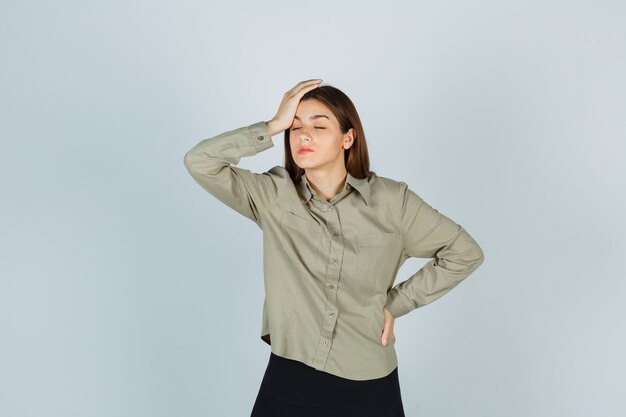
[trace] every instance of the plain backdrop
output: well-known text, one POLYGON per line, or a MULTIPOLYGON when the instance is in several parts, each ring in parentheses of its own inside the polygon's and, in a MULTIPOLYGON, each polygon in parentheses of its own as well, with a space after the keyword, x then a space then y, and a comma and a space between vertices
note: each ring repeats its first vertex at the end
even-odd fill
MULTIPOLYGON (((260 338, 263 296, 262 235, 256 225, 213 198, 195 183, 183 165, 184 154, 202 139, 273 117, 285 92, 303 79, 320 78, 345 92, 355 103, 364 125, 373 171, 405 183, 434 207, 465 227, 483 248, 486 262, 448 295, 395 321, 399 374, 407 417, 584 417, 623 416, 626 337, 624 332, 626 171, 626 4, 622 1, 299 1, 0 1, 0 417, 162 417, 249 416, 271 351, 260 338)), ((276 146, 239 164, 258 173, 283 163, 283 133, 272 137, 276 146)), ((405 280, 428 260, 411 258, 399 272, 395 283, 405 280)))

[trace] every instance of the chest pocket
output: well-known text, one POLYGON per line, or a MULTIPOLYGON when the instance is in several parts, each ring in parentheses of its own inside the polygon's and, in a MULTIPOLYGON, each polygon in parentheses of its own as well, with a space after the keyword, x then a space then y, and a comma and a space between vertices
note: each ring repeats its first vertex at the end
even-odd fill
POLYGON ((401 238, 399 234, 394 232, 372 232, 368 233, 357 234, 355 237, 357 249, 357 266, 356 270, 357 278, 361 283, 361 288, 369 293, 373 292, 386 291, 387 283, 393 278, 389 275, 393 273, 393 260, 395 255, 396 249, 400 244, 399 239, 401 238))
POLYGON ((286 242, 290 249, 286 254, 290 253, 298 258, 301 263, 310 267, 313 267, 317 260, 319 255, 319 249, 323 230, 322 226, 311 220, 306 219, 286 210, 283 214, 280 222, 283 230, 286 242))

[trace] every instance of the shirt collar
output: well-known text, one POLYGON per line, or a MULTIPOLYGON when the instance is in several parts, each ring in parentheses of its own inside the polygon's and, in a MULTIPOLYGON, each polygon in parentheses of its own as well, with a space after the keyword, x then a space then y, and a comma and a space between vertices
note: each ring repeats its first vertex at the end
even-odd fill
MULTIPOLYGON (((370 189, 370 184, 367 178, 360 179, 353 177, 348 171, 345 187, 350 186, 358 191, 363 198, 366 204, 369 205, 370 189)), ((298 184, 298 189, 299 189, 302 202, 306 204, 311 199, 313 195, 308 181, 304 172, 298 184)))

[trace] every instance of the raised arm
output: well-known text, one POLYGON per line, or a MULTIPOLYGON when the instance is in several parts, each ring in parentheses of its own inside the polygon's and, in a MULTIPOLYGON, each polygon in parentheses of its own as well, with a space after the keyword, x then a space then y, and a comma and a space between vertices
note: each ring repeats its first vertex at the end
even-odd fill
POLYGON ((385 306, 396 319, 419 307, 426 305, 447 293, 480 266, 484 260, 484 255, 480 247, 464 228, 433 208, 409 188, 405 183, 401 182, 399 201, 400 222, 402 227, 405 253, 407 257, 434 258, 406 280, 398 284, 388 292, 388 298, 385 306))
POLYGON ((276 200, 278 190, 271 175, 267 172, 255 173, 236 166, 242 157, 251 156, 274 146, 271 137, 287 129, 292 123, 299 102, 303 95, 320 84, 321 79, 301 81, 285 93, 275 116, 269 122, 261 121, 251 125, 228 131, 211 138, 203 140, 186 153, 183 161, 189 172, 199 185, 222 202, 253 221, 261 228, 261 212, 276 200))
POLYGON ((261 121, 250 125, 225 132, 211 138, 203 140, 187 152, 184 158, 184 163, 187 169, 196 182, 216 198, 246 217, 252 220, 261 228, 261 222, 260 211, 274 200, 277 192, 272 177, 267 173, 256 173, 236 166, 242 157, 251 156, 274 146, 267 123, 261 121))

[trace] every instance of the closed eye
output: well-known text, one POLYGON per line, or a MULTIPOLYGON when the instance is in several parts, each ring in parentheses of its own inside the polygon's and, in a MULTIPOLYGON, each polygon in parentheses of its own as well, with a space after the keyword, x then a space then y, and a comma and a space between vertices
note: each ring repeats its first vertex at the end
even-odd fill
MULTIPOLYGON (((324 127, 314 127, 317 129, 327 129, 324 127)), ((290 130, 294 131, 300 128, 293 128, 290 130)))

